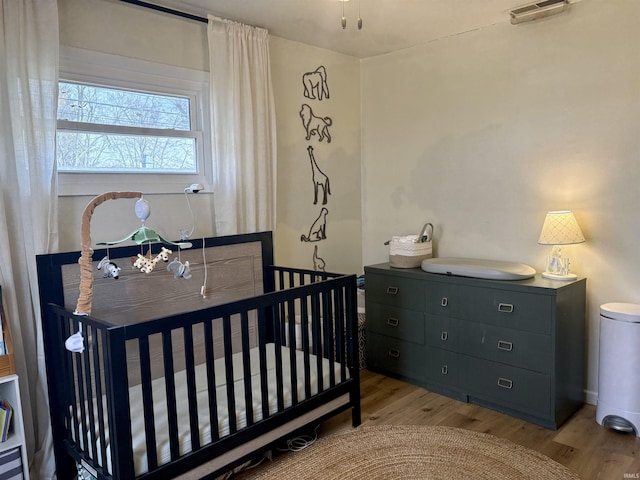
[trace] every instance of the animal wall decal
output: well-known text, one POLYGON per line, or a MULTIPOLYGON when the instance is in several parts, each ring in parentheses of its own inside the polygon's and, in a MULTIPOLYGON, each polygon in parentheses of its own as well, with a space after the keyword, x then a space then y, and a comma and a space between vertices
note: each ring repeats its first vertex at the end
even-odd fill
POLYGON ((326 137, 327 143, 331 143, 331 136, 328 128, 332 125, 332 120, 329 116, 323 117, 316 116, 308 104, 303 104, 300 110, 299 114, 306 132, 306 140, 310 140, 313 135, 317 135, 320 142, 322 142, 326 137))
POLYGON ((327 81, 327 77, 326 68, 323 66, 319 66, 316 70, 309 72, 303 74, 302 79, 304 90, 304 94, 305 98, 323 100, 323 98, 329 99, 329 89, 327 81))
POLYGON ((308 235, 302 234, 300 240, 303 242, 317 242, 326 239, 326 218, 328 214, 328 210, 326 207, 322 207, 320 213, 316 219, 313 223, 309 231, 308 235))
POLYGON ((318 245, 314 245, 313 262, 313 267, 314 271, 318 271, 325 272, 326 262, 322 258, 318 256, 318 245))
POLYGON ((315 159, 313 146, 309 146, 307 148, 311 166, 312 174, 312 179, 314 191, 314 200, 313 204, 316 205, 318 201, 318 197, 319 189, 322 188, 323 192, 323 199, 322 204, 326 205, 328 201, 328 197, 331 193, 330 186, 330 181, 328 176, 322 172, 315 159))

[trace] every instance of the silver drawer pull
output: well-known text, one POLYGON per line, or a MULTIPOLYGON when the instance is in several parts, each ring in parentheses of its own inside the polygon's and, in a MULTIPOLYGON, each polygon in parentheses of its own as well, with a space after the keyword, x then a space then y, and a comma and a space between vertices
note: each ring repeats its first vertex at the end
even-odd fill
POLYGON ((447 341, 448 339, 448 332, 446 331, 442 331, 441 334, 441 340, 443 341, 447 341))
POLYGON ((400 354, 400 351, 396 349, 390 349, 388 353, 389 357, 394 358, 399 358, 400 354))
POLYGON ((498 386, 507 389, 512 389, 513 385, 513 381, 512 380, 501 377, 499 377, 497 382, 498 386))
POLYGON ((503 303, 499 303, 498 307, 498 311, 504 313, 513 313, 514 309, 514 305, 512 304, 503 303))
POLYGON ((399 289, 398 287, 389 286, 387 289, 387 294, 394 295, 395 295, 398 293, 399 289))
POLYGON ((389 317, 387 321, 387 324, 393 327, 397 327, 399 323, 399 321, 397 318, 389 317))
POLYGON ((441 368, 441 372, 443 375, 447 375, 448 373, 448 365, 443 365, 441 368))
POLYGON ((443 297, 441 300, 441 306, 443 307, 447 307, 448 305, 448 299, 447 297, 443 297))
POLYGON ((499 339, 497 346, 498 349, 506 351, 510 351, 509 352, 513 350, 513 343, 511 342, 500 340, 499 339))

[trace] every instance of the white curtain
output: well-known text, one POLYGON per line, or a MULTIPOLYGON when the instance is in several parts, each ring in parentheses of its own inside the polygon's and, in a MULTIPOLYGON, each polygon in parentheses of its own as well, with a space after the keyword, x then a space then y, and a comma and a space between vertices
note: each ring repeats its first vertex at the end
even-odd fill
POLYGON ((10 325, 22 400, 27 448, 32 478, 56 478, 51 440, 44 359, 35 255, 57 250, 57 194, 55 164, 55 140, 58 70, 58 13, 56 0, 2 0, 0 31, 0 212, 0 281, 5 310, 10 325))
POLYGON ((212 122, 213 162, 216 233, 222 235, 270 230, 275 227, 276 155, 275 114, 269 59, 268 30, 208 16, 208 32, 212 122))

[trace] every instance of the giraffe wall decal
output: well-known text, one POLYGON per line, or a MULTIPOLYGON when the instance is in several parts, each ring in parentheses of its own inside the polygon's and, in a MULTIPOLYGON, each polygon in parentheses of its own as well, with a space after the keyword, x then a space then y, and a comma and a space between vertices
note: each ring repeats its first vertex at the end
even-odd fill
POLYGON ((323 192, 323 198, 322 205, 326 205, 328 201, 328 197, 331 193, 330 188, 330 181, 328 176, 322 172, 317 163, 314 154, 314 150, 312 146, 308 146, 307 148, 311 166, 312 174, 312 178, 314 189, 314 205, 318 204, 318 197, 319 189, 322 188, 323 192))

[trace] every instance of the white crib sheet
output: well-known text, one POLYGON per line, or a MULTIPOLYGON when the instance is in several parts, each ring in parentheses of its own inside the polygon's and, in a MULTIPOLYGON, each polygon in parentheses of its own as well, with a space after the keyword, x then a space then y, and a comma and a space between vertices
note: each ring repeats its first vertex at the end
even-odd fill
MULTIPOLYGON (((156 440, 158 464, 162 465, 170 462, 170 450, 165 380, 163 376, 152 381, 156 440)), ((148 471, 148 461, 142 402, 142 392, 141 385, 129 388, 135 470, 136 475, 140 475, 148 471)), ((179 436, 179 451, 182 456, 192 450, 187 395, 186 371, 181 371, 174 374, 177 397, 177 412, 179 436)), ((199 434, 200 444, 205 445, 211 441, 211 426, 209 422, 208 393, 206 374, 206 365, 202 364, 195 367, 196 376, 199 434)), ((219 429, 218 434, 220 438, 230 433, 224 358, 215 360, 215 372, 219 429)), ((241 352, 233 355, 236 421, 237 429, 246 428, 247 422, 241 352)), ((254 422, 263 419, 258 349, 253 347, 250 352, 252 404, 254 422)), ((277 409, 275 345, 271 343, 266 345, 268 398, 269 414, 275 413, 277 409)), ((281 353, 284 385, 283 396, 285 408, 292 405, 292 389, 290 355, 288 347, 281 347, 281 353)), ((296 381, 298 401, 305 399, 304 352, 296 350, 296 381)), ((309 355, 310 376, 309 381, 312 396, 318 392, 317 356, 309 355)), ((323 387, 329 386, 330 366, 328 359, 322 359, 323 387)), ((111 472, 111 456, 107 428, 107 464, 111 472)), ((334 363, 335 379, 339 382, 341 364, 334 363)), ((98 439, 95 454, 102 465, 100 444, 98 439)), ((96 436, 99 426, 95 424, 96 436)))

